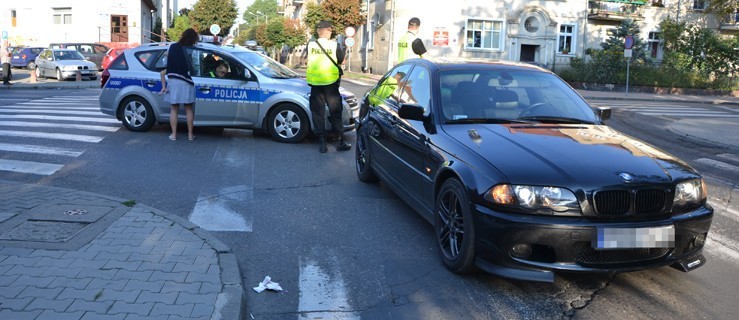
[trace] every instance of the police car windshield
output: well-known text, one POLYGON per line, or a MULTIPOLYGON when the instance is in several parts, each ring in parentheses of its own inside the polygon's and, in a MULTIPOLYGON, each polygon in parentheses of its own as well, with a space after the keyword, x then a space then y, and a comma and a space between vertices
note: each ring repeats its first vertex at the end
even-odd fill
POLYGON ((299 78, 299 75, 290 69, 270 58, 254 52, 237 52, 233 54, 243 61, 255 68, 259 72, 267 77, 283 79, 290 78, 299 78))

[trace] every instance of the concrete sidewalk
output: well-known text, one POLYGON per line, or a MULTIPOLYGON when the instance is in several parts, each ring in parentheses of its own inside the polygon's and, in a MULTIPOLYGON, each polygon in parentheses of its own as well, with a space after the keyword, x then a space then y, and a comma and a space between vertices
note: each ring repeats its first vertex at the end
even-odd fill
POLYGON ((74 190, 0 180, 0 319, 241 319, 245 313, 245 296, 236 257, 225 244, 187 220, 146 206, 107 196, 74 190))

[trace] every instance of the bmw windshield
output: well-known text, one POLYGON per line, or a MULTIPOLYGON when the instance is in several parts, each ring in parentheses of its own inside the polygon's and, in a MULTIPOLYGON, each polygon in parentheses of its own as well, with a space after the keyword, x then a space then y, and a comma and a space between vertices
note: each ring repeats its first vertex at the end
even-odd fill
POLYGON ((259 72, 267 77, 280 79, 295 78, 301 77, 295 72, 274 60, 268 57, 255 52, 250 52, 242 51, 240 52, 233 52, 234 55, 244 62, 253 67, 259 72))

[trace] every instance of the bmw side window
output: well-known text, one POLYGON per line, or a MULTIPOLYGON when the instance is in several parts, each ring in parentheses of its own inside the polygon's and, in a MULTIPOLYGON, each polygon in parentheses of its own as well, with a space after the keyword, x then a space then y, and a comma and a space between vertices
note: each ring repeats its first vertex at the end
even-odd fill
POLYGON ((425 68, 419 66, 419 67, 414 68, 409 77, 405 81, 404 85, 400 92, 399 99, 398 99, 400 103, 410 103, 419 105, 423 107, 426 113, 428 112, 429 108, 431 93, 431 88, 429 76, 429 71, 425 68))
POLYGON ((411 65, 404 65, 396 68, 389 73, 388 76, 380 80, 377 86, 372 89, 369 96, 370 103, 373 105, 377 105, 386 99, 396 100, 398 96, 393 94, 396 92, 399 85, 409 72, 411 65))

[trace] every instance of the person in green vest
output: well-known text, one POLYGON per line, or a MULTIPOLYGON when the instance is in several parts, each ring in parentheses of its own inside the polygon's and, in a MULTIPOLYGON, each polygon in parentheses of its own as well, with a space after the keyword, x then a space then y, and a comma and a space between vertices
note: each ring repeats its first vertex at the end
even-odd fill
POLYGON ((397 63, 400 63, 407 59, 416 58, 423 58, 423 56, 427 51, 423 42, 417 35, 420 27, 420 19, 416 17, 412 17, 408 23, 407 32, 402 36, 398 43, 397 54, 398 52, 397 63))
POLYGON ((329 121, 333 132, 338 136, 336 151, 346 151, 351 149, 351 145, 344 141, 343 132, 342 113, 343 109, 342 100, 339 90, 340 79, 343 72, 338 65, 343 62, 345 53, 336 41, 330 39, 332 32, 331 22, 323 20, 317 24, 318 39, 309 41, 307 48, 307 59, 306 80, 311 88, 309 101, 313 124, 319 139, 319 152, 323 153, 327 152, 326 141, 325 110, 327 104, 329 111, 329 121))
POLYGON ((405 72, 398 72, 392 76, 386 78, 381 84, 371 91, 369 96, 369 100, 372 105, 377 105, 383 100, 389 97, 396 91, 401 79, 405 76, 405 72))

